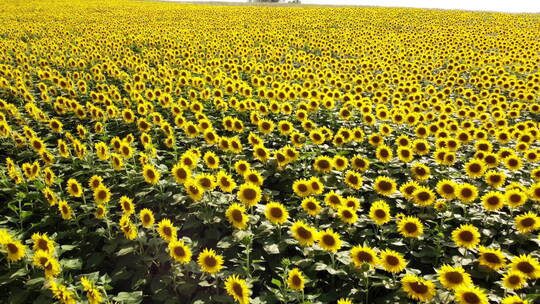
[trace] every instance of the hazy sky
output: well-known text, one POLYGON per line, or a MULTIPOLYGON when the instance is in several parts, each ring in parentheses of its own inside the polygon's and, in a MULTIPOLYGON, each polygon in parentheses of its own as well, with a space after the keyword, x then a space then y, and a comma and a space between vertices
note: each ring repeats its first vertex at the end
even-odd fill
MULTIPOLYGON (((540 0, 452 0, 300 0, 305 4, 322 4, 345 5, 359 5, 382 6, 414 7, 423 8, 461 9, 468 10, 483 10, 509 12, 523 12, 540 13, 540 0)), ((248 2, 245 0, 225 0, 232 2, 248 2)), ((194 2, 198 1, 202 2, 207 1, 217 1, 215 0, 189 0, 194 2)))

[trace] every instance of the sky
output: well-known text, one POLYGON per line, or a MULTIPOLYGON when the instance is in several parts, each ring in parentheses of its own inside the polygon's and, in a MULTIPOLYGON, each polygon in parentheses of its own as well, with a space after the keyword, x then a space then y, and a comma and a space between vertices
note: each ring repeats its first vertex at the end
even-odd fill
MULTIPOLYGON (((477 10, 508 12, 519 13, 519 12, 536 13, 540 13, 540 0, 300 0, 304 4, 321 4, 344 5, 357 5, 380 6, 403 7, 431 8, 450 9, 477 10)), ((188 0, 192 2, 219 1, 238 2, 247 2, 247 0, 188 0)))

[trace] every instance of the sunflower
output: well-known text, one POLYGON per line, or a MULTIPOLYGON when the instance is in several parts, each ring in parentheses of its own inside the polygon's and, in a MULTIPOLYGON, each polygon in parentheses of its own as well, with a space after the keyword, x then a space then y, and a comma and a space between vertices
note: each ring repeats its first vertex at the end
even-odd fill
POLYGON ((111 153, 111 161, 113 165, 113 168, 117 171, 121 170, 124 166, 124 164, 123 160, 119 154, 115 153, 111 153))
POLYGON ((100 186, 103 182, 103 178, 102 177, 97 175, 93 175, 89 180, 88 183, 89 187, 93 190, 94 190, 100 186))
POLYGON ((223 256, 219 255, 212 249, 205 248, 202 253, 200 253, 198 257, 197 262, 200 267, 202 271, 210 274, 214 274, 219 272, 222 268, 223 262, 223 256))
POLYGON ((500 249, 490 249, 483 246, 480 246, 478 250, 479 258, 479 264, 488 267, 493 270, 497 271, 506 266, 506 259, 502 253, 500 249))
POLYGON ((370 264, 368 265, 374 266, 378 264, 378 260, 377 256, 375 252, 372 248, 365 246, 358 245, 353 247, 350 251, 350 255, 353 262, 356 268, 360 268, 365 263, 370 264))
POLYGON ((458 186, 454 181, 447 179, 443 179, 437 183, 437 193, 443 198, 448 199, 452 199, 456 197, 457 188, 458 186))
POLYGON ((176 240, 177 236, 177 227, 175 227, 169 219, 162 219, 158 224, 157 230, 161 238, 167 242, 170 242, 176 240))
POLYGON ((129 216, 135 212, 135 208, 132 199, 126 196, 122 196, 119 201, 121 207, 124 214, 129 216))
POLYGON ((78 181, 72 178, 70 178, 67 183, 67 185, 68 193, 73 197, 81 197, 83 193, 82 187, 78 181))
POLYGON ((472 280, 470 276, 461 266, 457 267, 453 267, 449 265, 443 265, 438 271, 438 276, 439 280, 444 287, 449 289, 456 290, 460 288, 466 287, 472 284, 472 280))
POLYGON ((379 200, 374 202, 373 203, 370 208, 369 215, 370 218, 378 225, 382 225, 390 221, 390 207, 385 201, 379 200))
POLYGON ((357 222, 358 220, 358 216, 355 209, 345 206, 338 208, 338 215, 341 220, 342 221, 348 224, 353 224, 357 222))
POLYGON ((333 161, 330 157, 326 156, 318 156, 315 160, 313 165, 315 170, 319 172, 323 172, 324 173, 332 171, 333 161))
POLYGON ((313 194, 317 195, 322 194, 324 190, 324 186, 323 184, 318 177, 313 176, 308 180, 309 188, 310 193, 313 194))
POLYGON ((302 272, 297 268, 293 268, 295 269, 290 270, 288 274, 287 283, 289 287, 293 290, 300 291, 304 289, 304 285, 305 279, 302 272))
POLYGON ((216 182, 220 189, 224 192, 226 192, 231 193, 236 187, 236 183, 232 177, 224 171, 222 170, 216 174, 216 182))
POLYGON ((292 191, 293 189, 294 193, 300 197, 306 197, 310 195, 311 194, 311 190, 310 183, 307 179, 298 179, 296 180, 295 180, 292 186, 292 191))
POLYGON ((61 271, 60 270, 60 264, 56 258, 52 257, 50 253, 43 251, 36 251, 33 257, 33 265, 45 271, 45 278, 53 278, 59 275, 61 271))
POLYGON ((504 205, 505 201, 505 195, 498 191, 491 191, 481 197, 482 204, 486 210, 491 211, 497 211, 501 209, 504 205))
POLYGON ((220 164, 220 160, 218 156, 214 153, 210 151, 206 152, 203 158, 208 168, 212 169, 216 169, 218 168, 220 164))
POLYGON ((353 169, 361 172, 365 172, 369 167, 369 161, 363 157, 359 155, 356 155, 352 157, 351 161, 351 165, 353 169))
POLYGON ((343 199, 343 205, 354 210, 356 210, 360 209, 360 202, 358 198, 352 196, 348 196, 343 199))
POLYGON ((529 300, 525 300, 516 295, 509 295, 502 299, 501 304, 529 304, 529 300))
POLYGON ((119 221, 119 225, 126 239, 130 240, 134 240, 138 234, 136 226, 131 222, 129 215, 123 215, 119 221))
POLYGON ((435 285, 432 281, 426 280, 414 275, 410 274, 406 274, 401 280, 402 286, 403 291, 405 291, 409 297, 415 300, 423 302, 428 302, 433 298, 436 293, 435 285))
POLYGON ((262 162, 266 162, 269 158, 270 157, 270 153, 266 147, 262 144, 258 144, 260 145, 255 145, 253 148, 253 157, 262 162))
POLYGON ((264 180, 262 176, 259 172, 250 169, 243 174, 243 179, 244 177, 245 181, 256 185, 258 186, 262 186, 264 182, 264 180))
POLYGON ((502 283, 505 289, 515 290, 523 288, 526 282, 527 278, 524 274, 518 271, 512 270, 504 274, 502 278, 502 283))
POLYGON ((418 164, 414 164, 411 169, 412 175, 417 179, 421 181, 425 181, 429 179, 431 172, 429 167, 423 164, 417 163, 418 164))
POLYGON ((237 195, 238 199, 248 207, 250 207, 254 206, 259 203, 262 197, 261 190, 259 186, 249 183, 245 183, 241 185, 240 186, 237 195))
POLYGON ((325 195, 324 202, 333 209, 337 210, 338 209, 343 205, 343 197, 337 193, 333 190, 332 190, 325 195))
POLYGON ((176 163, 171 170, 171 173, 174 178, 178 184, 183 184, 188 180, 191 178, 191 170, 186 166, 180 163, 176 163))
POLYGON ((463 248, 475 248, 479 244, 480 240, 480 234, 477 228, 472 225, 468 224, 463 224, 459 227, 452 231, 452 239, 457 246, 463 248))
POLYGON ((530 188, 528 190, 530 198, 538 202, 540 202, 540 183, 534 183, 536 184, 531 184, 530 188))
POLYGON ((397 222, 398 232, 404 237, 413 238, 417 238, 421 235, 423 234, 424 227, 421 221, 417 218, 409 216, 402 218, 397 222))
POLYGON ((339 234, 335 232, 330 228, 327 229, 319 232, 318 235, 318 243, 321 248, 327 251, 335 253, 341 248, 341 242, 339 234))
POLYGON ((245 214, 246 210, 245 207, 239 204, 235 203, 233 203, 226 211, 226 215, 229 222, 236 228, 241 229, 245 229, 247 226, 248 221, 249 217, 245 214))
POLYGON ((295 222, 294 222, 290 229, 293 236, 301 245, 306 246, 312 246, 317 239, 318 235, 318 233, 314 228, 310 227, 302 221, 297 221, 295 222))
POLYGON ((486 167, 483 161, 478 159, 472 159, 465 164, 464 169, 467 175, 472 178, 478 178, 483 176, 485 172, 486 168, 486 167))
POLYGON ((72 218, 73 216, 73 212, 71 206, 64 200, 62 200, 58 202, 58 208, 60 212, 62 217, 64 220, 68 220, 72 218))
POLYGON ((378 160, 384 163, 386 163, 392 160, 393 154, 393 153, 390 147, 385 144, 379 144, 376 150, 376 156, 378 160))
POLYGON ((139 213, 139 218, 141 222, 141 225, 146 228, 152 227, 155 221, 155 219, 152 211, 146 208, 143 208, 139 213))
POLYGON ((517 271, 523 274, 529 279, 535 279, 540 277, 540 264, 538 260, 529 255, 521 255, 519 256, 513 257, 509 266, 512 270, 517 271))
POLYGON ((363 180, 360 174, 354 171, 350 170, 346 172, 344 179, 345 183, 350 187, 356 190, 358 190, 362 187, 363 181, 363 180))
POLYGON ((418 186, 415 190, 412 195, 412 196, 414 203, 420 206, 428 206, 433 204, 435 200, 435 195, 432 190, 427 187, 423 186, 418 186))
POLYGON ((517 156, 513 155, 505 158, 504 161, 505 166, 508 170, 515 171, 519 170, 522 166, 523 164, 522 159, 517 156))
POLYGON ((497 188, 502 186, 506 180, 506 176, 503 172, 499 172, 492 170, 488 170, 490 171, 486 172, 485 177, 486 183, 490 184, 493 187, 497 188))
POLYGON ((47 234, 34 233, 31 237, 33 241, 33 245, 32 249, 35 251, 43 251, 48 254, 52 254, 54 251, 55 242, 48 237, 47 234))
POLYGON ((96 207, 96 211, 94 212, 94 216, 98 219, 103 219, 107 212, 107 209, 106 205, 99 205, 96 207))
POLYGON ((235 170, 238 174, 243 176, 244 173, 248 171, 251 167, 249 163, 243 160, 238 160, 234 165, 235 170))
POLYGON ((470 203, 476 199, 478 195, 478 191, 477 187, 469 183, 463 183, 457 186, 456 197, 462 202, 466 204, 470 203))
POLYGON ((461 304, 489 304, 487 296, 484 291, 477 287, 473 285, 468 286, 459 288, 455 291, 454 298, 461 304))
POLYGON ((374 184, 374 188, 378 194, 386 196, 389 196, 396 192, 396 186, 397 188, 396 182, 392 179, 385 176, 379 176, 375 179, 374 184))
POLYGON ((94 199, 97 204, 104 204, 110 201, 111 195, 109 188, 101 184, 96 188, 94 189, 93 194, 94 199))
POLYGON ((186 152, 182 154, 180 158, 179 163, 185 166, 191 170, 193 170, 197 165, 199 158, 200 157, 196 154, 191 152, 186 151, 186 152))
POLYGON ((514 218, 517 230, 522 233, 528 233, 540 228, 540 218, 537 214, 530 211, 526 213, 518 216, 514 218))
POLYGON ((395 251, 388 249, 381 251, 380 254, 379 261, 384 270, 390 272, 394 273, 398 273, 404 270, 408 263, 401 254, 395 251))
POLYGON ((340 298, 339 300, 338 298, 337 304, 353 304, 352 300, 344 298, 340 298))
POLYGON ((145 181, 149 184, 155 185, 159 181, 160 175, 159 173, 153 165, 147 164, 143 166, 143 174, 145 181))
POLYGON ((413 150, 409 147, 398 147, 397 152, 398 157, 402 162, 407 163, 411 162, 413 160, 414 156, 413 150))
POLYGON ((421 186, 416 181, 412 180, 405 183, 400 186, 399 190, 405 198, 409 200, 412 199, 413 199, 413 192, 421 186))
POLYGON ((5 242, 4 247, 7 252, 7 258, 9 262, 16 262, 24 258, 26 253, 26 246, 21 243, 20 241, 16 240, 7 240, 9 241, 5 242))
POLYGON ((270 203, 266 204, 265 213, 266 218, 272 223, 274 224, 281 225, 287 221, 289 215, 287 210, 283 204, 275 202, 268 202, 270 203))
POLYGON ((517 208, 523 205, 524 205, 527 200, 527 195, 522 191, 520 189, 514 188, 515 189, 510 189, 505 192, 505 196, 506 200, 505 201, 508 206, 512 208, 517 208))
POLYGON ((309 214, 313 216, 314 216, 320 213, 321 209, 320 202, 314 198, 310 197, 302 200, 301 207, 309 214))
POLYGON ((225 288, 228 294, 232 296, 234 300, 242 304, 249 304, 249 289, 245 281, 241 279, 236 275, 233 274, 226 279, 225 284, 225 288))
POLYGON ((192 254, 190 249, 186 244, 185 246, 184 241, 178 240, 172 240, 169 244, 168 246, 170 254, 171 257, 178 262, 185 264, 190 262, 192 254))

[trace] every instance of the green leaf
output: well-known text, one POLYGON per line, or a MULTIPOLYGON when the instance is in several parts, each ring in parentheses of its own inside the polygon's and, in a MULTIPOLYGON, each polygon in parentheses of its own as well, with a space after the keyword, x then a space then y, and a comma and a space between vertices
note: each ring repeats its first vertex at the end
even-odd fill
POLYGON ((124 304, 136 304, 141 303, 143 299, 143 295, 142 291, 138 291, 134 292, 121 292, 115 297, 113 297, 113 300, 117 301, 124 304))

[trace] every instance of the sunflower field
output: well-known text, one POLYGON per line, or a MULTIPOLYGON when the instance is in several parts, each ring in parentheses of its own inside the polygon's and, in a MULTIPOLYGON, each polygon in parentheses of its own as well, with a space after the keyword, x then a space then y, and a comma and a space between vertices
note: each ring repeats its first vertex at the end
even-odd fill
POLYGON ((505 304, 540 303, 540 15, 369 7, 202 5, 126 0, 4 0, 0 7, 0 292, 0 303, 241 303, 426 303, 505 304))

